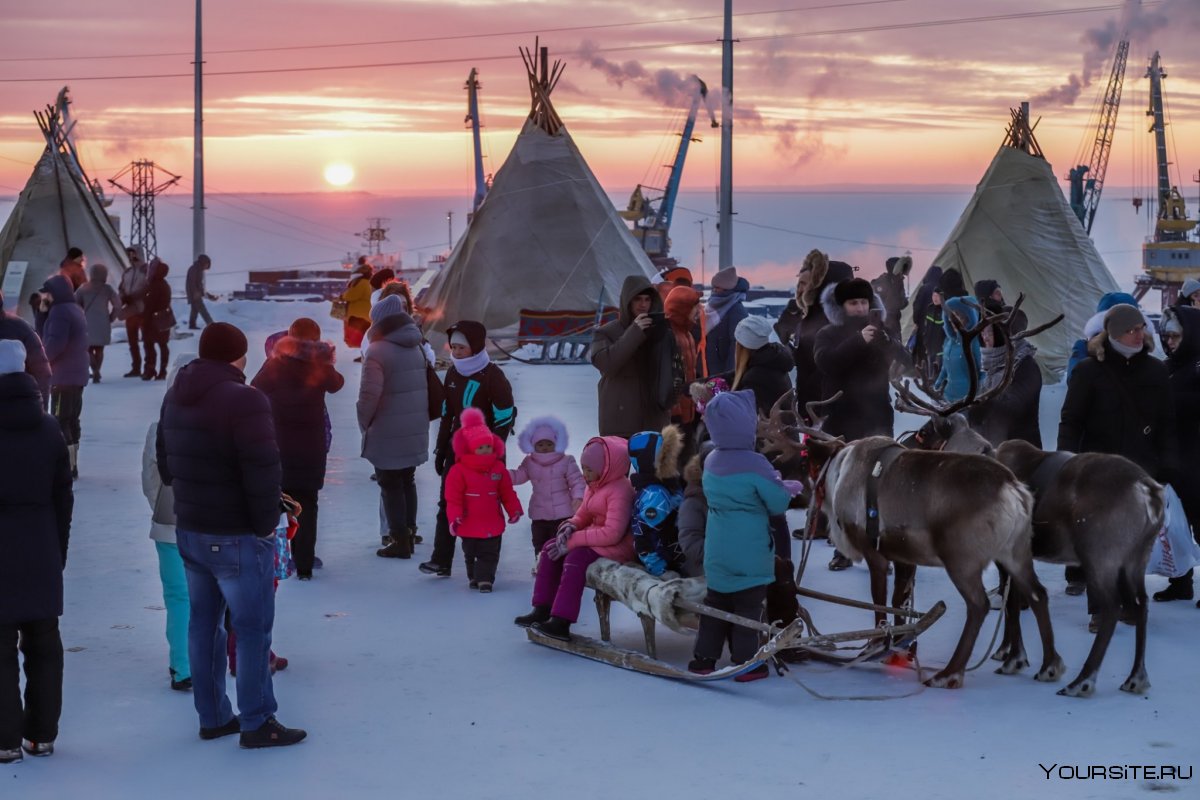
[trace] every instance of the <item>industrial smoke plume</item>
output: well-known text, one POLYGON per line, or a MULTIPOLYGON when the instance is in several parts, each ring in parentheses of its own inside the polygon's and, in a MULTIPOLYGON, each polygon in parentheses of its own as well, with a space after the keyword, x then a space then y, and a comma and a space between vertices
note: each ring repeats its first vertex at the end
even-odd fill
POLYGON ((1074 105, 1082 91, 1100 77, 1106 64, 1122 35, 1128 35, 1131 44, 1148 43, 1154 34, 1169 27, 1178 28, 1185 26, 1200 27, 1200 3, 1196 0, 1164 0, 1152 9, 1145 8, 1139 0, 1127 0, 1119 18, 1083 32, 1081 40, 1085 47, 1081 72, 1069 75, 1065 83, 1033 98, 1033 103, 1063 106, 1074 105))

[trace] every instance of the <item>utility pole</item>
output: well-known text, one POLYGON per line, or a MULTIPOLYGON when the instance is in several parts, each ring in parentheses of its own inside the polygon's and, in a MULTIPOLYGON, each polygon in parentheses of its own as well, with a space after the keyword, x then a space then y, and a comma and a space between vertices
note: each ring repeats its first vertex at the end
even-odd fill
POLYGON ((724 33, 722 41, 722 105, 719 215, 719 253, 718 268, 723 269, 733 266, 732 193, 732 179, 733 76, 732 0, 724 0, 724 33))
POLYGON ((453 211, 447 211, 448 233, 448 251, 453 249, 453 230, 452 225, 453 211))
POLYGON ((203 157, 203 145, 202 42, 202 0, 196 0, 195 13, 194 106, 194 152, 193 185, 193 259, 206 251, 205 242, 204 170, 203 157))
POLYGON ((141 247, 147 261, 153 260, 157 255, 157 245, 154 198, 171 186, 176 184, 181 177, 161 168, 152 161, 143 159, 133 161, 108 182, 132 196, 132 217, 130 239, 130 245, 141 247), (170 178, 163 183, 156 183, 156 173, 159 169, 170 178), (120 180, 127 177, 131 186, 126 186, 120 180))
POLYGON ((701 219, 696 222, 700 227, 700 267, 701 275, 700 284, 706 284, 706 255, 705 226, 706 219, 701 219))

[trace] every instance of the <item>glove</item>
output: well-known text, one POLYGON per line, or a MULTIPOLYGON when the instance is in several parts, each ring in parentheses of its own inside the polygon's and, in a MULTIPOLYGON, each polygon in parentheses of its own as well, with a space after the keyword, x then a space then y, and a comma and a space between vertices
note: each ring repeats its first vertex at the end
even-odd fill
POLYGON ((782 483, 785 488, 789 491, 790 495, 794 497, 800 494, 805 490, 805 486, 803 482, 795 480, 784 480, 782 483))
POLYGON ((566 553, 565 549, 560 548, 559 543, 557 538, 548 541, 542 551, 552 560, 556 561, 562 559, 566 553))
POLYGON ((648 573, 655 576, 662 575, 668 566, 666 562, 657 552, 653 552, 639 557, 640 558, 648 573))
POLYGON ((457 536, 459 530, 463 523, 462 518, 454 520, 450 524, 450 530, 451 534, 457 536))
POLYGON ((434 460, 434 466, 436 474, 440 477, 444 475, 446 467, 446 458, 441 451, 435 451, 434 460))
POLYGON ((507 522, 510 525, 516 524, 520 520, 522 515, 519 512, 508 517, 507 522))
POLYGON ((565 521, 557 528, 556 535, 566 530, 570 530, 568 536, 573 534, 577 529, 574 524, 569 521, 565 521))
POLYGON ((573 526, 565 525, 559 529, 555 539, 557 549, 561 552, 559 558, 568 552, 568 544, 571 536, 575 530, 573 526))

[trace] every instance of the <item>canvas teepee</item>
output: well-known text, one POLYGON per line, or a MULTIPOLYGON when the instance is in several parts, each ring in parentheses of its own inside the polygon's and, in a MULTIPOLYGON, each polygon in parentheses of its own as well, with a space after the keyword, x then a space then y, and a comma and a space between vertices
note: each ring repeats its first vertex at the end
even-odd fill
POLYGON ((1026 295, 1023 308, 1033 326, 1065 314, 1064 321, 1030 340, 1038 349, 1037 358, 1047 379, 1057 383, 1065 371, 1072 343, 1079 339, 1102 294, 1121 290, 1070 207, 1036 141, 1025 111, 1015 111, 1005 140, 940 252, 932 263, 945 269, 956 268, 963 274, 968 291, 978 279, 997 279, 1010 303, 1022 292, 1026 295))
POLYGON ((550 94, 562 71, 561 62, 547 70, 545 48, 531 52, 523 50, 531 95, 531 111, 513 148, 497 173, 485 199, 422 300, 439 332, 460 319, 480 320, 494 336, 515 333, 521 310, 594 312, 600 305, 616 305, 623 280, 630 275, 654 276, 654 267, 632 236, 580 153, 550 101, 550 94))
POLYGON ((47 278, 55 274, 70 247, 82 249, 90 264, 103 263, 109 267, 110 281, 116 282, 128 264, 124 248, 97 192, 79 162, 72 135, 73 123, 70 117, 68 89, 63 87, 54 105, 34 114, 47 145, 0 234, 0 283, 4 290, 6 308, 24 314, 30 313, 24 299, 40 288, 47 278))

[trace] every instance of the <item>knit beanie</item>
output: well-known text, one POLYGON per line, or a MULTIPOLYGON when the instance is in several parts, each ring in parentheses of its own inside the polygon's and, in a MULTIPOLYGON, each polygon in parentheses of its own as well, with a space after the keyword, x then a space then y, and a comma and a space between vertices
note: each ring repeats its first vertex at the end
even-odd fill
POLYGON ((951 268, 945 270, 942 275, 939 285, 939 292, 945 300, 956 297, 967 296, 965 285, 961 274, 957 269, 951 268))
POLYGON ((1189 278, 1183 282, 1180 294, 1181 298, 1189 298, 1197 292, 1200 292, 1200 280, 1193 278, 1189 278))
POLYGON ((769 341, 772 330, 771 322, 765 317, 757 316, 747 316, 736 325, 734 336, 736 342, 749 350, 758 350, 765 346, 769 341))
POLYGON ((1146 321, 1141 311, 1135 306, 1124 304, 1114 305, 1104 316, 1104 328, 1110 339, 1123 335, 1139 325, 1144 325, 1146 321))
POLYGON ((381 300, 371 307, 369 314, 371 323, 377 323, 389 317, 399 314, 406 313, 406 305, 402 298, 395 296, 389 296, 381 300))
POLYGON ((873 299, 873 291, 869 282, 860 278, 854 278, 837 284, 834 293, 835 301, 839 306, 852 299, 863 299, 869 301, 873 299))
POLYGON ((462 320, 449 327, 446 332, 452 342, 457 332, 464 336, 471 350, 472 355, 477 354, 485 349, 487 333, 485 326, 479 322, 471 320, 462 320))
POLYGON ((974 286, 974 294, 977 299, 982 300, 989 298, 1000 287, 997 281, 990 279, 985 279, 976 282, 974 286))
POLYGON ((604 443, 598 439, 593 439, 585 445, 580 456, 580 463, 581 467, 585 467, 593 472, 597 475, 602 475, 604 470, 607 459, 607 455, 604 443))
POLYGON ((309 318, 298 318, 289 326, 288 335, 294 339, 306 341, 319 341, 321 336, 321 330, 318 324, 313 320, 309 318))
POLYGON ((1163 313, 1160 327, 1162 335, 1182 335, 1183 329, 1182 323, 1177 313, 1172 309, 1166 309, 1163 313))
POLYGON ((27 352, 22 342, 14 339, 0 339, 0 376, 15 373, 23 373, 25 368, 27 352))
POLYGON ((467 452, 472 453, 478 448, 484 445, 493 444, 496 437, 487 426, 483 412, 477 408, 469 407, 461 413, 461 427, 457 434, 462 437, 467 452))
POLYGON ((737 286, 738 277, 736 269, 732 267, 728 267, 717 272, 712 279, 710 287, 714 290, 727 292, 732 290, 737 286))
POLYGON ((248 342, 242 331, 234 325, 223 322, 215 322, 205 327, 201 335, 199 345, 199 357, 226 363, 233 363, 246 355, 248 348, 248 342))

